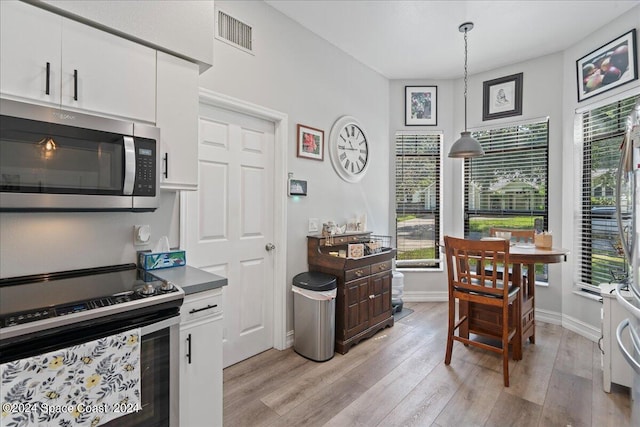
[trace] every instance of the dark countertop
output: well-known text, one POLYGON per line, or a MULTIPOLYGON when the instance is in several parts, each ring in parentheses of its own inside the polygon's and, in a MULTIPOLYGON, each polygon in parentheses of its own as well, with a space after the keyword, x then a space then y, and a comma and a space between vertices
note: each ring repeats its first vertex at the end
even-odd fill
POLYGON ((222 277, 191 266, 185 266, 154 270, 147 272, 160 279, 172 282, 182 288, 187 295, 219 288, 227 285, 227 278, 222 277))

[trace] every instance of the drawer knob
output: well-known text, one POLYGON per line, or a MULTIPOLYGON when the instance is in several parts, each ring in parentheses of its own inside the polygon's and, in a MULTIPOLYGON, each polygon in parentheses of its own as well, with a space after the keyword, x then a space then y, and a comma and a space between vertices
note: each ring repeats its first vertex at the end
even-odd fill
POLYGON ((369 295, 369 299, 374 299, 375 297, 375 295, 369 295))
POLYGON ((355 272, 355 275, 358 277, 362 277, 364 272, 361 270, 359 270, 355 272))

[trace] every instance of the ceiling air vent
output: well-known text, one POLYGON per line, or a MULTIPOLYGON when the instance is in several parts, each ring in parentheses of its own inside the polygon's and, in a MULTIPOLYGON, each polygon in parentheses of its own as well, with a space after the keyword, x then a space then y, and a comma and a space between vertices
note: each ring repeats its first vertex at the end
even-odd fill
POLYGON ((217 18, 217 29, 216 38, 228 43, 249 53, 253 53, 252 44, 252 27, 225 13, 219 10, 218 9, 217 18))

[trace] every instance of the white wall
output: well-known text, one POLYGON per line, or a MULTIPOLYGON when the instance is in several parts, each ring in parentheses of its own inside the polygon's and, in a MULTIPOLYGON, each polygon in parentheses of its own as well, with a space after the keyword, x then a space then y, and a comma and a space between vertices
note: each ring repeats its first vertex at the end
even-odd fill
POLYGON ((162 235, 169 236, 170 247, 177 247, 179 243, 179 205, 176 193, 162 193, 160 207, 153 213, 108 212, 92 213, 0 213, 0 277, 9 277, 136 262, 136 251, 152 248, 162 235), (145 246, 133 246, 133 225, 149 224, 151 232, 150 244, 145 246))
MULTIPOLYGON (((563 151, 563 157, 567 160, 563 163, 562 174, 562 179, 564 191, 562 200, 563 242, 573 242, 575 237, 574 228, 574 202, 580 196, 575 193, 574 183, 578 172, 574 167, 574 121, 576 109, 581 109, 587 106, 606 102, 640 93, 640 81, 636 80, 578 103, 577 99, 576 70, 576 60, 613 40, 634 28, 640 32, 640 4, 609 24, 595 31, 588 37, 564 51, 563 66, 563 86, 562 91, 564 116, 562 129, 563 151)), ((574 293, 574 281, 575 257, 570 257, 569 262, 563 265, 562 275, 563 279, 562 294, 562 312, 564 319, 568 322, 575 323, 575 328, 579 327, 581 322, 599 329, 600 323, 600 311, 601 303, 574 293)), ((570 247, 576 253, 576 247, 570 247)))
MULTIPOLYGON (((216 40, 214 66, 200 77, 203 87, 289 114, 288 171, 309 182, 309 197, 288 201, 288 230, 287 281, 306 268, 306 241, 307 219, 311 217, 342 222, 356 214, 367 213, 370 230, 383 234, 393 232, 393 202, 389 181, 391 174, 393 133, 404 127, 404 85, 438 85, 438 126, 424 128, 444 130, 445 136, 443 211, 454 214, 444 216, 444 233, 462 235, 462 161, 445 157, 463 126, 463 85, 461 79, 444 81, 420 80, 390 82, 262 2, 244 1, 217 1, 216 5, 229 14, 254 26, 255 55, 249 55, 216 40), (365 128, 371 141, 372 162, 366 177, 359 184, 347 184, 333 172, 327 151, 323 162, 296 158, 295 146, 296 124, 300 123, 324 130, 326 140, 334 120, 345 114, 354 115, 365 128)), ((632 28, 640 28, 640 6, 563 52, 469 77, 468 128, 473 128, 550 115, 550 226, 562 246, 570 247, 573 237, 573 196, 567 196, 561 188, 573 188, 573 111, 587 103, 576 104, 575 60, 632 28), (523 116, 482 123, 482 81, 524 71, 523 116)), ((168 235, 172 246, 178 246, 178 202, 175 193, 163 193, 160 209, 153 214, 115 213, 0 214, 0 277, 6 277, 135 261, 136 248, 132 242, 132 227, 136 224, 151 224, 153 244, 162 235, 168 235)), ((537 288, 538 307, 592 326, 599 325, 599 304, 573 294, 573 261, 571 255, 567 263, 551 267, 550 288, 537 288)), ((446 278, 443 272, 405 275, 405 292, 425 292, 433 296, 446 292, 446 278)), ((638 90, 640 85, 637 81, 594 98, 594 102, 624 91, 638 90)), ((469 52, 469 70, 473 73, 473 48, 469 52)))
MULTIPOLYGON (((262 2, 248 1, 216 1, 216 6, 228 14, 252 26, 254 38, 254 56, 219 41, 215 41, 215 65, 201 76, 200 83, 202 87, 288 114, 289 134, 287 149, 288 172, 293 172, 294 178, 308 180, 308 197, 288 200, 287 261, 287 287, 294 275, 308 269, 306 243, 308 217, 318 218, 322 221, 333 220, 340 224, 357 214, 366 213, 369 229, 379 234, 388 234, 389 178, 389 155, 388 130, 389 112, 388 81, 384 78, 297 24, 289 18, 262 2), (296 157, 296 125, 301 123, 324 131, 327 144, 332 124, 342 115, 352 115, 362 124, 370 142, 371 162, 367 174, 359 184, 348 183, 340 179, 332 167, 326 146, 323 162, 296 157)), ((289 330, 292 324, 290 311, 288 320, 289 330)))
MULTIPOLYGON (((550 193, 549 197, 550 213, 550 229, 560 231, 561 187, 551 184, 559 181, 562 162, 561 139, 562 106, 561 99, 557 94, 562 92, 562 54, 554 54, 484 73, 468 76, 468 98, 467 125, 469 130, 485 127, 498 127, 511 123, 550 116, 550 193), (483 81, 523 72, 523 114, 519 116, 482 122, 483 81)), ((439 81, 393 80, 390 86, 390 134, 402 129, 421 130, 437 129, 444 131, 443 164, 443 233, 458 236, 463 236, 463 183, 462 179, 463 161, 446 157, 451 146, 460 136, 460 132, 464 129, 464 79, 439 81), (438 109, 438 127, 404 127, 404 85, 437 85, 439 102, 438 109)), ((409 299, 440 300, 447 298, 447 279, 445 271, 404 271, 405 291, 409 299)), ((550 266, 550 288, 539 288, 539 306, 555 312, 560 312, 560 270, 558 266, 550 266)), ((469 69, 473 68, 473 57, 470 52, 469 69)))
MULTIPOLYGON (((575 183, 573 122, 575 109, 621 95, 629 96, 640 91, 640 81, 635 81, 580 103, 576 100, 576 60, 630 30, 640 28, 640 6, 638 6, 565 51, 484 73, 469 75, 468 106, 468 126, 470 130, 549 116, 549 229, 554 232, 554 246, 566 247, 576 253, 574 243, 574 202, 578 196, 574 192, 575 183), (523 115, 482 122, 482 82, 513 74, 523 72, 523 115)), ((438 86, 438 98, 446 102, 438 107, 438 126, 411 129, 442 129, 445 133, 445 142, 443 168, 443 211, 448 213, 443 218, 444 233, 461 236, 463 232, 462 206, 463 201, 462 160, 446 158, 449 149, 463 128, 463 79, 452 81, 414 81, 395 80, 390 82, 390 139, 396 130, 407 129, 404 125, 404 85, 434 84, 438 86), (445 103, 452 98, 453 107, 445 103)), ((575 257, 570 254, 566 263, 549 266, 549 287, 536 287, 536 309, 542 311, 547 320, 561 322, 565 326, 591 337, 600 329, 600 302, 574 292, 575 257)), ((446 274, 442 272, 421 272, 403 271, 405 284, 404 291, 409 299, 431 300, 446 299, 446 274)), ((469 50, 469 71, 473 73, 473 48, 469 50)))

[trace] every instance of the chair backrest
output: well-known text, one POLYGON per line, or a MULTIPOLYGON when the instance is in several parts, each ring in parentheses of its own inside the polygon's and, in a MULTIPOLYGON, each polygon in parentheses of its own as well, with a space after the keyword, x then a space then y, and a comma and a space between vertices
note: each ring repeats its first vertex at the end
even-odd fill
POLYGON ((444 241, 449 283, 449 293, 456 291, 487 295, 507 299, 509 288, 508 277, 504 280, 498 266, 509 264, 509 251, 510 243, 505 240, 471 240, 445 236, 444 241))
POLYGON ((490 236, 495 238, 496 232, 510 232, 512 239, 519 243, 533 243, 534 241, 535 229, 515 229, 507 228, 491 227, 490 230, 490 236))

